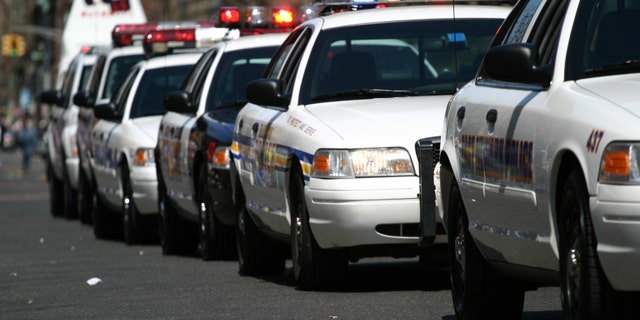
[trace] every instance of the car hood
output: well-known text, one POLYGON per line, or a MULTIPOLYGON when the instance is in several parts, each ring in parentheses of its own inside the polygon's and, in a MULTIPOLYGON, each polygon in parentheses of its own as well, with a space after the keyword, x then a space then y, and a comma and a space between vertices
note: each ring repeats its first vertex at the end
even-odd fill
POLYGON ((346 148, 397 146, 412 146, 417 140, 421 138, 441 135, 445 109, 451 95, 435 95, 433 96, 387 98, 361 100, 343 101, 311 105, 307 106, 307 110, 343 139, 346 148))
POLYGON ((640 91, 640 74, 625 74, 627 75, 610 76, 580 80, 577 82, 580 87, 589 91, 605 100, 610 102, 634 114, 635 116, 640 117, 640 99, 637 95, 632 93, 640 91))
POLYGON ((160 123, 162 115, 155 116, 151 116, 132 119, 131 121, 139 130, 140 134, 144 134, 144 139, 148 139, 151 141, 155 142, 157 139, 160 123))

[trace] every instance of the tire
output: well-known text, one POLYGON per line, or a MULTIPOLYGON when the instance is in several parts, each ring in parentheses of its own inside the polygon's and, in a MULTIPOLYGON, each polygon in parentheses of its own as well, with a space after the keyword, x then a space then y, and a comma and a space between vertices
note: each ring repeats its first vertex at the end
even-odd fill
POLYGON ((320 248, 315 239, 312 233, 309 222, 309 214, 304 195, 304 185, 302 172, 298 169, 293 172, 291 188, 291 211, 292 215, 291 220, 291 254, 295 281, 298 288, 305 290, 316 289, 325 289, 333 286, 340 282, 345 277, 348 264, 348 257, 344 249, 326 250, 320 248))
POLYGON ((633 319, 637 318, 635 307, 640 299, 640 293, 616 292, 611 286, 605 276, 597 256, 597 242, 590 214, 588 194, 582 173, 574 169, 569 174, 562 187, 562 192, 559 197, 559 204, 558 213, 561 220, 560 245, 561 298, 562 302, 564 319, 633 319))
POLYGON ((70 219, 74 219, 78 218, 78 197, 77 190, 72 187, 70 181, 69 176, 66 165, 63 159, 63 172, 64 206, 64 212, 65 218, 70 219))
POLYGON ((273 240, 268 238, 261 233, 250 216, 243 195, 236 197, 237 216, 236 227, 236 241, 240 275, 262 275, 282 273, 285 267, 285 256, 284 251, 281 245, 273 240))
POLYGON ((196 249, 198 232, 195 225, 190 224, 179 216, 172 204, 167 197, 166 192, 166 188, 159 178, 158 185, 158 208, 159 212, 158 219, 158 228, 161 248, 164 255, 183 254, 191 253, 196 249))
POLYGON ((234 246, 235 241, 234 236, 234 230, 232 227, 223 225, 216 217, 212 209, 213 207, 211 198, 209 194, 208 176, 206 164, 200 164, 199 173, 197 181, 197 193, 196 195, 199 213, 199 250, 202 260, 225 259, 233 258, 237 253, 234 246))
POLYGON ((119 216, 106 207, 106 206, 97 191, 93 194, 92 207, 92 223, 94 235, 97 239, 116 239, 122 236, 122 227, 120 221, 119 216))
POLYGON ((60 217, 64 215, 64 200, 63 185, 61 180, 56 178, 55 175, 52 164, 47 160, 47 171, 49 192, 50 202, 50 209, 52 216, 56 217, 60 217))
POLYGON ((129 245, 141 243, 153 242, 153 229, 154 219, 158 219, 155 215, 145 216, 141 215, 137 209, 133 196, 133 191, 130 176, 130 172, 127 166, 125 165, 122 170, 123 205, 123 214, 122 218, 123 232, 123 238, 125 243, 129 245))
POLYGON ((92 223, 92 218, 91 214, 92 210, 92 203, 94 188, 88 178, 83 169, 80 169, 79 175, 77 200, 78 200, 77 206, 78 210, 78 217, 81 223, 89 225, 93 224, 92 223))
POLYGON ((489 266, 482 255, 468 229, 469 223, 465 208, 457 185, 453 184, 451 189, 448 215, 449 221, 448 244, 448 257, 450 268, 453 304, 457 319, 521 319, 524 301, 524 288, 516 281, 503 277, 489 266))

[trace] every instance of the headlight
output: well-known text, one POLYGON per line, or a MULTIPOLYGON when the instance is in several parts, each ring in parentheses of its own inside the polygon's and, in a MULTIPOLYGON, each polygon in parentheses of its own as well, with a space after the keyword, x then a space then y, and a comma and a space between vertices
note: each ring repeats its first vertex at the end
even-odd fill
POLYGON ((136 150, 135 155, 134 161, 134 165, 139 166, 144 166, 155 165, 154 149, 149 149, 141 148, 136 150))
POLYGON ((379 148, 377 149, 337 150, 320 150, 315 153, 314 158, 311 176, 319 178, 343 178, 366 177, 405 176, 414 175, 414 171, 409 154, 406 149, 398 148, 379 148))
POLYGON ((599 182, 603 183, 618 184, 640 184, 640 166, 638 156, 638 152, 640 149, 640 143, 611 143, 604 151, 601 163, 599 182))

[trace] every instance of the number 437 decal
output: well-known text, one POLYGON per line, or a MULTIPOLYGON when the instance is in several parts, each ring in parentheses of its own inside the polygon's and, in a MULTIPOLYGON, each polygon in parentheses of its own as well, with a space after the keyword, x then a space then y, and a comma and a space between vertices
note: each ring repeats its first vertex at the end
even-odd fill
POLYGON ((593 129, 587 141, 586 148, 588 152, 595 153, 597 152, 600 142, 602 139, 604 135, 604 131, 603 130, 599 130, 593 129))

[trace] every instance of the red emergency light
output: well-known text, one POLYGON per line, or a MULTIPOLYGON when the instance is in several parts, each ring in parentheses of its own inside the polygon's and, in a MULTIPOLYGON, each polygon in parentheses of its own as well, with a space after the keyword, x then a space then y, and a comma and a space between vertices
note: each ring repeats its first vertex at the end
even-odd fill
POLYGON ((150 30, 144 35, 143 48, 147 54, 159 54, 167 52, 174 49, 182 49, 195 48, 196 44, 195 28, 188 28, 186 29, 156 29, 150 30))
POLYGON ((221 7, 219 16, 220 24, 225 25, 236 25, 240 23, 240 12, 238 8, 236 7, 221 7))
POLYGON ((135 41, 139 41, 143 39, 147 31, 156 27, 157 27, 157 23, 147 23, 143 24, 122 24, 118 25, 113 29, 112 34, 112 39, 115 47, 120 47, 132 45, 135 41))
POLYGON ((281 28, 293 27, 294 22, 294 18, 293 9, 286 7, 274 7, 272 13, 272 21, 276 27, 283 27, 281 28))

